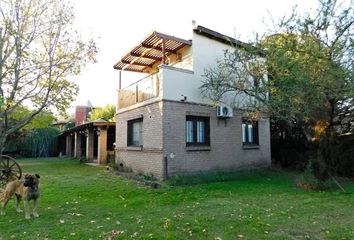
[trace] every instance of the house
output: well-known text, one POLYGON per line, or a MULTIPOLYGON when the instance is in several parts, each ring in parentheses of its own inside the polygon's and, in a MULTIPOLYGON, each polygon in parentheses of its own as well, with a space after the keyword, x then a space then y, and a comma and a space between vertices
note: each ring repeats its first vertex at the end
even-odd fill
POLYGON ((88 162, 95 163, 102 165, 106 165, 112 156, 114 156, 114 146, 116 129, 115 128, 115 122, 111 122, 101 119, 97 119, 93 121, 88 121, 88 117, 90 113, 94 108, 89 100, 87 105, 80 105, 75 107, 75 111, 74 118, 75 126, 66 129, 62 129, 63 133, 59 137, 58 151, 62 154, 64 154, 69 157, 84 159, 88 162))
POLYGON ((205 171, 226 170, 255 167, 266 167, 271 165, 270 142, 270 122, 268 116, 263 116, 256 122, 250 122, 243 118, 242 110, 230 108, 226 106, 216 107, 212 102, 201 95, 200 89, 205 68, 214 65, 217 59, 222 57, 225 49, 233 49, 233 46, 242 47, 244 43, 201 26, 194 26, 191 41, 156 32, 152 33, 124 56, 113 67, 120 71, 116 123, 116 162, 130 168, 134 171, 148 173, 163 179, 174 175, 205 171), (122 88, 122 71, 142 72, 145 76, 129 86, 122 88))

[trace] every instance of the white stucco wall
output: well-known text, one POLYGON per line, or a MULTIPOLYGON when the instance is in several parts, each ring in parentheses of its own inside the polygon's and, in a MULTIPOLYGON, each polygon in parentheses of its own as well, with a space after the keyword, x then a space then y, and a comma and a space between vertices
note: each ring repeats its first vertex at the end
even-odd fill
MULTIPOLYGON (((161 82, 162 97, 163 99, 180 101, 185 95, 187 97, 186 101, 194 103, 213 104, 210 100, 202 97, 200 87, 205 79, 204 74, 206 68, 214 68, 218 59, 223 59, 225 50, 233 51, 234 47, 229 45, 198 34, 193 31, 192 47, 190 47, 186 56, 190 56, 192 53, 192 59, 185 62, 192 62, 192 64, 187 65, 189 70, 192 65, 191 71, 186 71, 178 69, 179 65, 160 66, 161 82)), ((251 99, 243 93, 236 96, 232 93, 225 95, 223 101, 228 104, 241 108, 251 99)), ((250 78, 251 83, 254 81, 250 78)))
POLYGON ((193 67, 192 71, 181 71, 177 69, 175 70, 169 66, 161 66, 160 70, 161 74, 163 87, 162 88, 162 98, 164 99, 180 101, 182 99, 182 95, 187 97, 188 102, 198 103, 211 104, 211 101, 202 97, 200 89, 203 79, 204 72, 206 68, 215 66, 217 59, 222 59, 225 49, 233 50, 232 46, 220 42, 197 34, 193 32, 192 45, 191 50, 193 67))

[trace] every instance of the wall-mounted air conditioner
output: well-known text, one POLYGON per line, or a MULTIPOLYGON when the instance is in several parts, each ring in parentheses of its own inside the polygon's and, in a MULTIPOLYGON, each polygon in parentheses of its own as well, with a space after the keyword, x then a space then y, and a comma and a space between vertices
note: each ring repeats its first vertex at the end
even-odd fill
POLYGON ((233 109, 230 107, 223 105, 219 105, 221 106, 217 106, 217 117, 222 118, 228 118, 233 117, 233 109))

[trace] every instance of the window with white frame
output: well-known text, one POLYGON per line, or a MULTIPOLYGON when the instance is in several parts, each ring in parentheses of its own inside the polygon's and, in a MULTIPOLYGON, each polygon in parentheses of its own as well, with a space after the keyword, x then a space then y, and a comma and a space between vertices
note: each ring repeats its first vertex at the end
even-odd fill
POLYGON ((257 145, 259 144, 258 133, 258 121, 253 121, 243 120, 242 123, 242 141, 243 145, 257 145))
POLYGON ((186 116, 186 144, 187 146, 200 145, 204 145, 209 146, 210 144, 210 121, 209 117, 193 116, 186 116))

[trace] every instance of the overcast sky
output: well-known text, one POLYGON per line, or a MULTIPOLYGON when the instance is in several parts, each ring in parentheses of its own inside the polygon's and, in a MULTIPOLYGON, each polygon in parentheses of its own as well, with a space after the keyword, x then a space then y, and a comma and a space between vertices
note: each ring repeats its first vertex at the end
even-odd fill
MULTIPOLYGON (((97 57, 98 63, 88 66, 81 75, 75 78, 80 87, 80 92, 74 105, 86 104, 89 99, 95 106, 103 106, 110 103, 116 105, 118 81, 118 71, 113 69, 113 65, 124 55, 143 40, 149 33, 155 30, 184 39, 191 39, 192 31, 192 19, 198 24, 224 34, 246 41, 256 32, 262 34, 266 29, 264 22, 270 23, 271 16, 275 19, 291 12, 292 6, 297 5, 301 11, 315 9, 317 4, 317 0, 219 0, 215 1, 203 0, 178 0, 172 1, 164 0, 148 1, 126 0, 72 0, 76 10, 76 24, 84 37, 95 36, 100 51, 97 57)), ((123 87, 126 83, 125 79, 131 79, 131 74, 125 73, 123 77, 123 87)), ((140 76, 134 76, 138 81, 140 76)))

